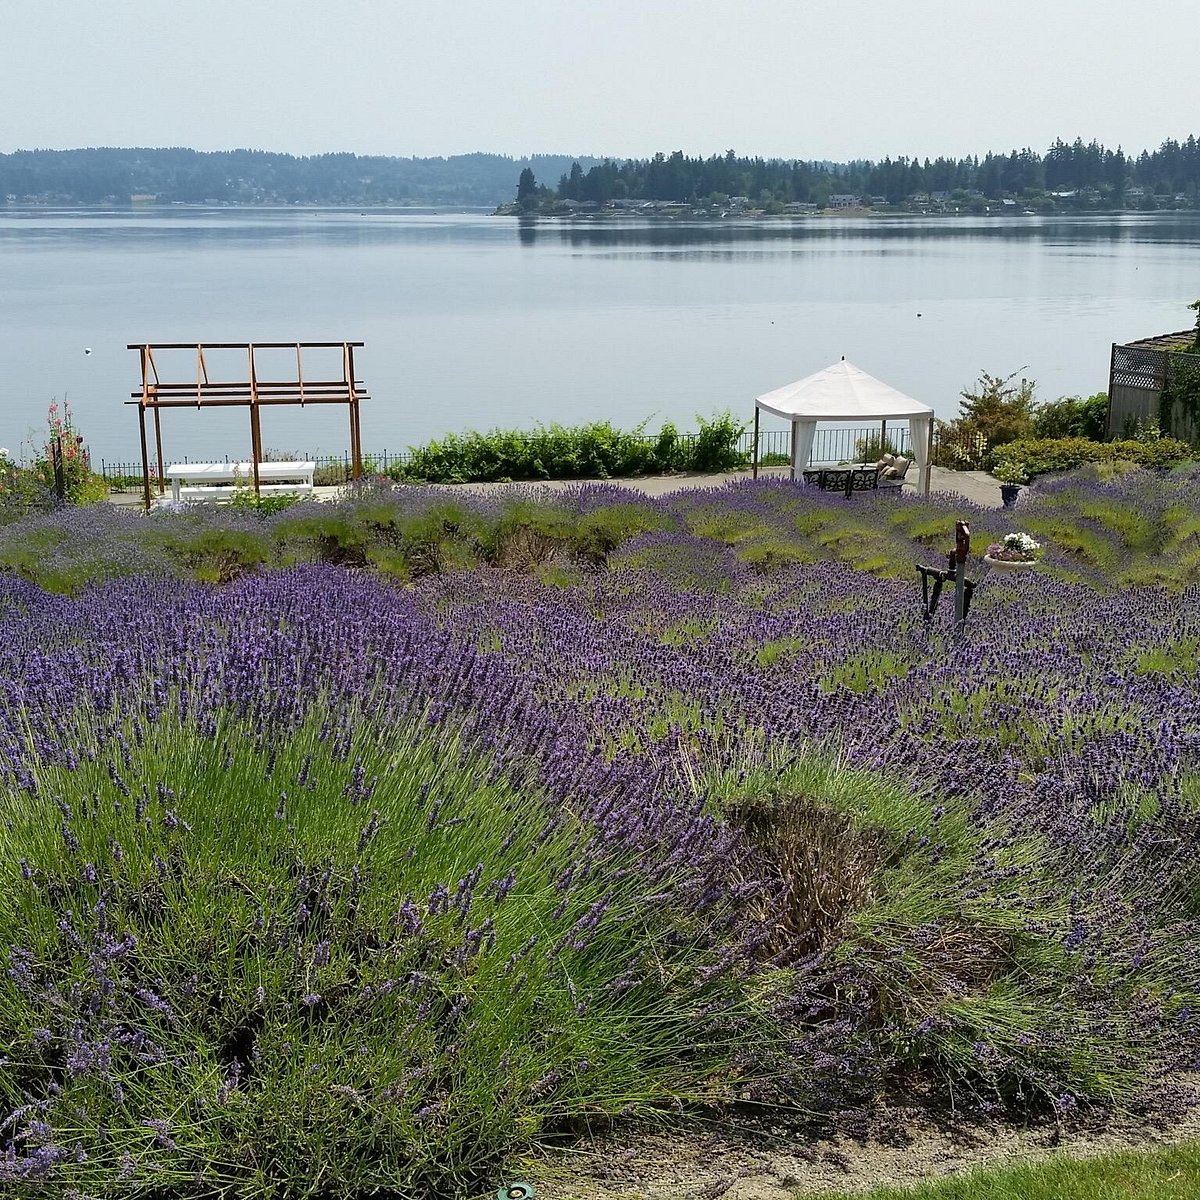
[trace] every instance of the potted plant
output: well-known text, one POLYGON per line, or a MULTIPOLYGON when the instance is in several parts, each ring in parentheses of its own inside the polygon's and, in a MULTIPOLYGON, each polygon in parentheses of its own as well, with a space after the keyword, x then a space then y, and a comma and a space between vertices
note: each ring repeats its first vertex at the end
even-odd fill
POLYGON ((1041 550, 1041 544, 1027 534, 1021 533, 1012 533, 1005 535, 1001 542, 989 545, 984 558, 985 564, 992 568, 1003 570, 1016 570, 1029 569, 1035 566, 1041 550))
POLYGON ((1029 477, 1024 464, 1007 460, 1001 460, 995 467, 992 473, 994 478, 1001 484, 1001 495, 1003 506, 1009 509, 1015 505, 1022 485, 1026 483, 1029 477))

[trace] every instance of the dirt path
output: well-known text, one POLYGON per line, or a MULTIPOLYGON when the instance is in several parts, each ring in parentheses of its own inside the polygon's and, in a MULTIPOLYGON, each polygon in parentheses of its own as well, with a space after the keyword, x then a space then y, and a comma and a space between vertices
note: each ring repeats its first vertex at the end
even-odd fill
POLYGON ((885 1184, 900 1185, 953 1176, 979 1168, 1011 1165, 1061 1153, 1080 1158, 1130 1149, 1146 1149, 1200 1138, 1200 1109, 1194 1109, 1182 1120, 1168 1128, 1117 1120, 1102 1128, 1061 1132, 1053 1123, 1026 1127, 960 1122, 951 1130, 919 1110, 891 1111, 866 1141, 842 1137, 816 1140, 781 1126, 755 1121, 740 1125, 733 1118, 717 1129, 641 1131, 623 1136, 610 1135, 550 1154, 527 1168, 544 1200, 767 1200, 790 1200, 797 1193, 818 1195, 834 1191, 858 1191, 885 1184))

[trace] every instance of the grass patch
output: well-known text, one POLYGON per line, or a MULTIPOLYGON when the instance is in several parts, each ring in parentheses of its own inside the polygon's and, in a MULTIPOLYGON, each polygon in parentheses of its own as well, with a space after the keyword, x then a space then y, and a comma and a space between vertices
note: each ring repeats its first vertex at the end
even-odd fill
POLYGON ((1192 1143, 1160 1150, 1131 1151, 1080 1160, 1064 1155, 1011 1167, 974 1171, 964 1176, 907 1186, 873 1188, 867 1191, 813 1193, 806 1191, 796 1192, 794 1200, 836 1200, 1191 1200, 1200 1193, 1200 1145, 1192 1143))

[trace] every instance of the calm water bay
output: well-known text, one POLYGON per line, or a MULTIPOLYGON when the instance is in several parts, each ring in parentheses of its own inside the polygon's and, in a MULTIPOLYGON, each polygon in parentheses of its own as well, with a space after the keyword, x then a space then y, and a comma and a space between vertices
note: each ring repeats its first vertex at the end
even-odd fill
MULTIPOLYGON (((0 210, 0 445, 26 455, 52 398, 68 399, 97 460, 132 460, 138 452, 136 410, 122 405, 141 378, 129 342, 360 340, 358 370, 372 396, 362 418, 367 449, 398 449, 450 431, 606 419, 623 426, 672 420, 682 429, 725 407, 750 419, 753 397, 827 365, 842 356, 952 417, 961 391, 985 371, 1034 377, 1043 399, 1105 389, 1111 343, 1190 326, 1188 303, 1200 296, 1200 218, 1192 214, 1079 218, 823 219, 706 224, 543 222, 529 225, 477 213, 169 209, 141 212, 0 210)), ((249 447, 246 415, 186 409, 163 417, 167 458, 243 455, 249 447)), ((340 408, 267 413, 264 443, 283 452, 340 453, 349 441, 340 408)), ((194 378, 194 364, 178 362, 179 378, 194 378)))

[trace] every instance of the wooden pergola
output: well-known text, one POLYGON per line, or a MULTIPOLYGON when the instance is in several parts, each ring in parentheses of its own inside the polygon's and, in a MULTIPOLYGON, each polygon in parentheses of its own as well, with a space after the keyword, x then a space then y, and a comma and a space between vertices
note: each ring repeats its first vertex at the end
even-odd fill
POLYGON ((127 348, 139 352, 142 384, 127 403, 138 405, 145 505, 148 510, 151 504, 150 466, 145 412, 153 411, 159 494, 165 490, 164 464, 160 410, 167 408, 212 408, 239 407, 249 408, 254 491, 259 494, 259 468, 263 452, 259 411, 266 405, 346 404, 349 410, 351 474, 357 480, 362 474, 360 403, 369 397, 354 372, 354 352, 363 342, 265 342, 261 343, 179 343, 129 344, 127 348), (234 380, 210 380, 205 358, 205 351, 243 351, 247 357, 247 374, 242 378, 234 380), (155 351, 193 351, 196 367, 195 380, 165 380, 160 377, 155 351), (260 379, 254 354, 259 350, 295 351, 295 378, 260 379), (305 378, 303 356, 306 350, 341 350, 341 378, 305 378))

